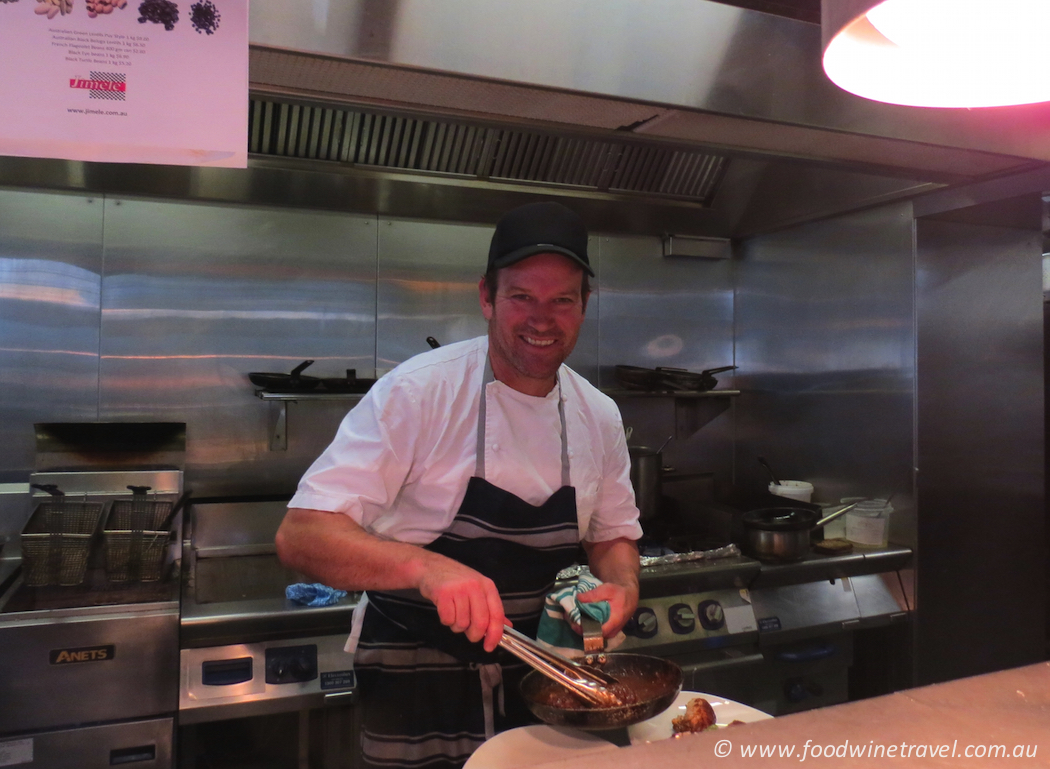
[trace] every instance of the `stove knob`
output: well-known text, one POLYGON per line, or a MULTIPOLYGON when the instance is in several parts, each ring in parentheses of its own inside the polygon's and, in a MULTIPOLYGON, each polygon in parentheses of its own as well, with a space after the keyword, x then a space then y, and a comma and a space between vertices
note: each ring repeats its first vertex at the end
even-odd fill
POLYGON ((291 671, 295 680, 300 681, 306 681, 312 679, 312 666, 310 660, 305 657, 300 657, 291 662, 291 671))
POLYGON ((652 638, 657 634, 658 628, 658 621, 655 613, 652 609, 646 608, 638 608, 631 619, 624 628, 625 634, 644 639, 652 638))
POLYGON ((671 606, 668 611, 668 617, 672 630, 677 634, 683 634, 691 632, 695 629, 696 619, 691 607, 683 603, 679 603, 671 606))
POLYGON ((707 630, 711 631, 721 629, 725 624, 724 609, 719 602, 714 600, 707 600, 699 603, 697 612, 702 626, 707 630))

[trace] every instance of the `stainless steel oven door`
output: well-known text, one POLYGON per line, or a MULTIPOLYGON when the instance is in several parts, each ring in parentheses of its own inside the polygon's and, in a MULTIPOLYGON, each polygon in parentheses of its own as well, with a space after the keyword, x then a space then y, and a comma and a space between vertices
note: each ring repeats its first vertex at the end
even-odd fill
POLYGON ((4 766, 30 766, 34 769, 68 769, 72 766, 82 769, 110 769, 115 766, 126 766, 130 769, 171 769, 173 760, 173 718, 167 717, 33 733, 29 735, 0 737, 0 755, 4 766))
POLYGON ((0 707, 0 734, 60 728, 83 723, 97 723, 172 715, 178 706, 178 604, 147 604, 121 607, 95 607, 0 615, 0 640, 5 651, 0 656, 0 703, 18 703, 18 707, 0 707))

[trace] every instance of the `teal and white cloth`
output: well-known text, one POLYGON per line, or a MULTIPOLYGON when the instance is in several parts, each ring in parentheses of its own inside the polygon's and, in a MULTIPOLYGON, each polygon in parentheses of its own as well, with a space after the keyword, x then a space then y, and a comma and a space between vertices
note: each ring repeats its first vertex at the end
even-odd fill
MULTIPOLYGON (((588 571, 583 570, 574 584, 560 588, 547 596, 537 631, 537 642, 569 658, 583 656, 583 636, 572 627, 579 627, 582 613, 604 624, 610 617, 611 610, 608 601, 587 602, 579 601, 577 595, 594 589, 604 583, 588 571)), ((626 638, 621 631, 616 637, 606 640, 605 647, 609 650, 619 645, 626 638)))

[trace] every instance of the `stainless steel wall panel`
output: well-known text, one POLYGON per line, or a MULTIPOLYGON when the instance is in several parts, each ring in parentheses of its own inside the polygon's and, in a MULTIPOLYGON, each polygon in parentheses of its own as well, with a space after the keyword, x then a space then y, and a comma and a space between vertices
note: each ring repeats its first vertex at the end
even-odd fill
POLYGON ((677 367, 698 370, 733 364, 733 277, 731 260, 707 260, 663 256, 659 237, 617 237, 604 235, 600 238, 602 309, 600 356, 603 364, 603 384, 613 385, 612 366, 618 364, 677 367))
POLYGON ((780 477, 810 481, 815 486, 814 501, 832 502, 849 495, 894 496, 894 540, 905 545, 913 542, 913 417, 915 384, 912 228, 909 205, 903 203, 747 240, 740 249, 736 306, 737 381, 743 393, 738 402, 737 473, 742 492, 760 494, 770 479, 755 460, 758 455, 766 457, 780 477))
POLYGON ((477 282, 484 272, 492 231, 491 227, 395 219, 379 219, 377 287, 377 331, 376 358, 379 369, 390 369, 411 357, 429 349, 425 338, 433 335, 442 345, 483 335, 487 329, 479 304, 477 282))
MULTIPOLYGON (((694 371, 734 364, 734 302, 732 261, 663 257, 660 237, 600 236, 601 261, 600 281, 601 291, 599 341, 600 383, 606 387, 615 387, 614 365, 623 364, 653 368, 660 366, 684 368, 694 371)), ((733 411, 723 413, 695 434, 675 434, 674 399, 628 397, 617 399, 626 425, 633 428, 632 445, 660 446, 671 434, 676 435, 664 451, 664 462, 683 472, 714 472, 717 485, 725 490, 732 482, 733 411)), ((733 388, 733 371, 719 375, 719 388, 733 388)), ((673 493, 675 484, 666 484, 665 491, 673 493)))
POLYGON ((258 400, 246 375, 252 371, 287 372, 306 358, 317 361, 306 374, 341 377, 349 367, 371 377, 375 367, 375 220, 367 217, 301 211, 112 199, 106 201, 106 264, 103 292, 100 414, 103 419, 158 419, 187 422, 187 486, 200 494, 289 492, 306 466, 327 443, 348 403, 302 403, 289 406, 289 441, 286 453, 269 451, 271 405, 258 400))
POLYGON ((922 219, 917 222, 918 416, 918 487, 917 664, 919 683, 929 683, 1031 663, 1045 658, 1046 568, 1044 481, 1045 474, 1041 235, 1038 229, 1026 230, 922 219))
MULTIPOLYGON (((0 190, 0 405, 3 414, 0 420, 0 482, 25 482, 34 465, 34 422, 95 420, 98 412, 98 367, 103 209, 101 199, 92 196, 0 190)), ((16 532, 25 521, 0 521, 0 532, 16 532)))

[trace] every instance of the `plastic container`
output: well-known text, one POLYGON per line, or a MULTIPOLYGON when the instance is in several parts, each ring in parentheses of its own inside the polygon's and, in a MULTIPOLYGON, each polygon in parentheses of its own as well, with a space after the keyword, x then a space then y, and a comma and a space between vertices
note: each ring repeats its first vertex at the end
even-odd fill
POLYGON ((813 485, 804 481, 786 480, 777 484, 771 482, 768 487, 769 492, 777 496, 804 502, 810 502, 813 494, 813 485))
MULTIPOLYGON (((846 539, 846 520, 848 513, 837 518, 824 526, 824 535, 825 539, 846 539)), ((868 498, 855 496, 841 498, 838 503, 833 503, 821 506, 827 509, 822 510, 821 515, 826 515, 846 505, 857 503, 863 501, 868 498)))
POLYGON ((872 548, 886 547, 888 543, 889 523, 893 509, 886 499, 876 499, 858 502, 854 508, 845 514, 846 523, 845 534, 846 538, 856 546, 872 548))

